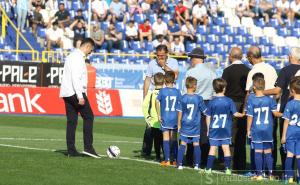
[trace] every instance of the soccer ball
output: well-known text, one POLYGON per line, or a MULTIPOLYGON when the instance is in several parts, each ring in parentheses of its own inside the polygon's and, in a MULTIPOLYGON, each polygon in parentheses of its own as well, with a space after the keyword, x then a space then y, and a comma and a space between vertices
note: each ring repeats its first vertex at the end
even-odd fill
POLYGON ((107 156, 110 158, 117 158, 120 154, 120 149, 116 146, 110 146, 108 147, 106 153, 107 151, 107 156))

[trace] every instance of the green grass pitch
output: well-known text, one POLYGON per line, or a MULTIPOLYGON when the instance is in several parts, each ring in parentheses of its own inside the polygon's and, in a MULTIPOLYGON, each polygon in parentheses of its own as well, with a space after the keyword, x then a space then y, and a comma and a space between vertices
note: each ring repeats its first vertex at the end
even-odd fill
MULTIPOLYGON (((0 185, 40 185, 44 184, 55 185, 62 185, 66 184, 79 185, 116 185, 120 184, 133 185, 154 185, 158 184, 175 185, 189 185, 193 184, 202 185, 209 185, 228 184, 233 185, 244 184, 280 184, 281 182, 267 181, 261 182, 257 182, 237 176, 226 176, 222 174, 205 175, 191 169, 178 170, 173 167, 162 167, 150 160, 147 161, 140 157, 141 144, 145 125, 143 119, 107 118, 96 118, 94 125, 94 147, 98 153, 105 156, 106 148, 110 145, 115 145, 119 147, 121 151, 121 159, 110 159, 106 157, 99 159, 95 159, 87 157, 68 158, 60 152, 66 149, 65 138, 66 117, 26 116, 0 115, 0 185)), ((80 120, 78 125, 76 139, 77 150, 82 151, 82 121, 80 120)))

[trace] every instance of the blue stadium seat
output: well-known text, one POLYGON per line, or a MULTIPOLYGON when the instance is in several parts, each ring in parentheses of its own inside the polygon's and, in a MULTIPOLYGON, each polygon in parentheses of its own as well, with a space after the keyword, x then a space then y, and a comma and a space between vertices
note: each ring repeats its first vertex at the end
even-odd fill
POLYGON ((144 62, 149 63, 150 61, 150 55, 149 57, 150 53, 149 51, 142 51, 142 54, 147 56, 143 56, 139 58, 142 59, 144 62))
POLYGON ((295 28, 300 28, 300 20, 295 20, 295 28))
POLYGON ((203 44, 205 41, 205 37, 200 34, 196 34, 197 40, 197 44, 203 44))
POLYGON ((204 35, 208 34, 207 27, 203 25, 199 25, 198 27, 197 25, 196 32, 197 33, 203 35, 204 35))
POLYGON ((137 61, 137 57, 135 56, 133 56, 133 55, 137 53, 137 52, 133 50, 129 50, 128 53, 128 54, 132 54, 132 56, 128 56, 127 57, 128 60, 134 62, 136 59, 137 61))
POLYGON ((265 25, 264 19, 262 18, 259 19, 255 22, 258 27, 264 27, 265 25))
POLYGON ((286 47, 282 47, 282 53, 283 55, 287 55, 288 56, 290 52, 290 51, 289 47, 285 46, 286 47))
POLYGON ((214 53, 215 52, 222 55, 226 53, 225 45, 221 44, 219 44, 215 45, 214 53))
POLYGON ((280 28, 282 27, 278 28, 277 32, 279 36, 281 36, 285 37, 289 36, 288 29, 286 27, 282 28, 280 28))
POLYGON ((42 38, 46 38, 46 29, 44 28, 38 28, 37 32, 38 36, 42 38))
POLYGON ((269 54, 269 47, 267 46, 260 45, 260 50, 261 48, 262 55, 264 55, 264 56, 269 54))
POLYGON ((205 54, 210 55, 212 53, 211 44, 207 43, 205 43, 204 45, 203 43, 203 48, 202 48, 204 51, 204 53, 207 53, 205 54))
POLYGON ((210 28, 210 34, 222 35, 220 34, 222 34, 220 26, 213 26, 211 27, 210 28))
POLYGON ((215 23, 220 26, 225 26, 226 25, 226 21, 224 17, 218 17, 215 19, 215 23))
POLYGON ((215 34, 211 34, 206 36, 206 41, 207 43, 211 43, 212 44, 217 43, 217 39, 215 34))
POLYGON ((249 44, 244 44, 246 45, 242 45, 242 49, 243 53, 247 53, 248 49, 252 46, 249 44))
POLYGON ((231 43, 232 43, 232 37, 228 35, 222 35, 221 34, 220 39, 219 41, 224 44, 231 43))
POLYGON ((116 63, 115 59, 112 57, 108 57, 106 62, 109 64, 112 64, 116 63))
POLYGON ((232 35, 231 36, 236 34, 236 32, 234 28, 230 26, 225 26, 224 29, 224 33, 228 35, 232 35))
POLYGON ((259 44, 264 45, 268 45, 268 46, 272 45, 272 44, 269 38, 267 37, 263 37, 265 36, 259 38, 259 44))
POLYGON ((186 52, 190 53, 188 52, 191 52, 195 47, 196 49, 196 43, 187 42, 185 46, 186 52))
POLYGON ((78 9, 82 9, 81 3, 78 1, 72 1, 72 10, 76 10, 75 11, 78 9))
POLYGON ((277 19, 270 19, 270 23, 272 27, 276 28, 279 27, 279 23, 277 19))
POLYGON ((129 45, 127 41, 125 40, 123 40, 122 43, 123 49, 121 49, 125 52, 127 52, 129 49, 129 45))
POLYGON ((119 54, 123 53, 122 52, 121 50, 113 50, 112 53, 116 55, 113 55, 112 57, 112 59, 113 57, 116 62, 120 62, 122 58, 125 58, 119 54))
POLYGON ((292 28, 291 31, 291 35, 295 37, 300 37, 300 28, 292 28))
POLYGON ((131 44, 131 49, 135 50, 137 52, 141 52, 142 50, 142 49, 141 45, 139 41, 132 41, 131 44))
POLYGON ((151 24, 154 24, 152 23, 156 22, 157 18, 157 14, 154 13, 150 15, 149 18, 151 24))
POLYGON ((136 13, 135 15, 134 13, 134 21, 138 23, 139 24, 143 23, 145 19, 145 15, 144 14, 140 14, 136 13))
POLYGON ((233 37, 233 43, 237 44, 238 45, 243 45, 244 43, 244 37, 240 35, 237 35, 233 37))
POLYGON ((100 25, 101 23, 100 28, 105 31, 108 27, 109 26, 109 22, 104 21, 100 23, 100 25))
POLYGON ((117 22, 116 21, 115 26, 118 32, 119 31, 120 32, 124 32, 125 31, 125 27, 123 23, 124 22, 117 22))
POLYGON ((248 31, 246 27, 238 27, 237 30, 237 34, 245 36, 249 35, 248 31))
POLYGON ((256 38, 250 35, 246 37, 246 43, 251 45, 255 45, 259 43, 258 42, 256 38))
POLYGON ((162 16, 162 20, 166 23, 168 23, 168 22, 171 18, 170 14, 165 14, 162 16))
POLYGON ((281 50, 282 49, 273 45, 269 47, 269 53, 272 55, 276 56, 280 56, 282 54, 281 50))
POLYGON ((146 50, 152 52, 153 52, 155 48, 154 47, 152 43, 153 42, 147 42, 146 45, 146 50))

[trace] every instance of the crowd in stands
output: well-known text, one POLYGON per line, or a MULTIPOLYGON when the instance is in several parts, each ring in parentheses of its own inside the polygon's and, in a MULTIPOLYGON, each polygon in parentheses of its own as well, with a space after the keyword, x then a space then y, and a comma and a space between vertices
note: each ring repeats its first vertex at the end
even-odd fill
POLYGON ((91 7, 92 12, 91 19, 91 25, 88 29, 88 0, 77 0, 73 1, 67 0, 5 0, 11 8, 11 17, 17 20, 18 29, 23 32, 30 30, 35 36, 39 36, 38 29, 45 29, 46 47, 48 51, 56 47, 66 49, 72 49, 83 38, 87 36, 88 32, 97 44, 97 49, 106 49, 109 53, 114 49, 121 50, 125 48, 133 48, 136 43, 142 48, 147 48, 151 50, 160 44, 166 44, 169 48, 172 54, 181 55, 185 53, 186 49, 185 47, 187 42, 193 43, 197 42, 196 32, 199 25, 207 26, 214 24, 216 18, 225 16, 227 19, 229 12, 241 19, 243 17, 249 17, 255 19, 263 18, 267 26, 271 18, 277 19, 281 26, 285 27, 285 20, 292 22, 296 19, 300 19, 300 0, 195 0, 92 0, 91 7), (123 40, 127 41, 128 46, 125 46, 123 40))

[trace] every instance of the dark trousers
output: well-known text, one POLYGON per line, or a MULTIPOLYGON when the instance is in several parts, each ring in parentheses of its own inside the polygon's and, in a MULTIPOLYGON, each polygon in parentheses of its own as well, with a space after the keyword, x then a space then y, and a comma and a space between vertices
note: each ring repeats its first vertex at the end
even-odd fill
POLYGON ((76 94, 70 97, 64 97, 65 106, 66 110, 67 122, 66 134, 67 148, 69 153, 76 151, 75 142, 75 134, 78 121, 78 113, 81 113, 80 114, 83 119, 83 131, 84 149, 88 150, 93 148, 92 143, 93 145, 93 126, 94 116, 88 100, 86 94, 83 93, 83 97, 86 103, 82 106, 78 104, 78 100, 76 94))
MULTIPOLYGON (((277 149, 277 143, 279 142, 280 144, 280 141, 278 141, 277 140, 277 135, 278 125, 279 127, 279 131, 280 139, 281 141, 282 135, 284 120, 285 119, 279 118, 275 118, 274 122, 273 133, 273 140, 274 144, 273 153, 273 169, 275 170, 277 159, 278 154, 277 149)), ((283 147, 281 146, 279 149, 281 159, 282 169, 283 170, 285 169, 285 165, 286 153, 283 147)))
MULTIPOLYGON (((233 120, 232 131, 232 138, 231 153, 233 161, 233 169, 236 170, 245 170, 246 168, 246 137, 247 121, 246 117, 242 118, 236 118, 233 120)), ((242 113, 243 111, 244 103, 240 102, 235 102, 236 108, 238 111, 242 113)))
MULTIPOLYGON (((201 125, 200 138, 199 145, 200 143, 201 157, 201 165, 206 167, 207 161, 209 150, 209 143, 207 133, 207 127, 205 114, 204 116, 202 113, 201 118, 201 125)), ((186 160, 186 164, 190 166, 194 165, 193 164, 193 144, 191 143, 192 144, 187 144, 186 160)), ((208 105, 209 100, 204 100, 205 105, 208 105)))
POLYGON ((162 133, 160 129, 158 128, 149 127, 147 124, 145 131, 144 136, 144 138, 142 152, 144 155, 148 156, 152 155, 151 154, 153 143, 154 141, 154 147, 156 155, 156 159, 159 160, 160 158, 161 151, 162 145, 162 133))

